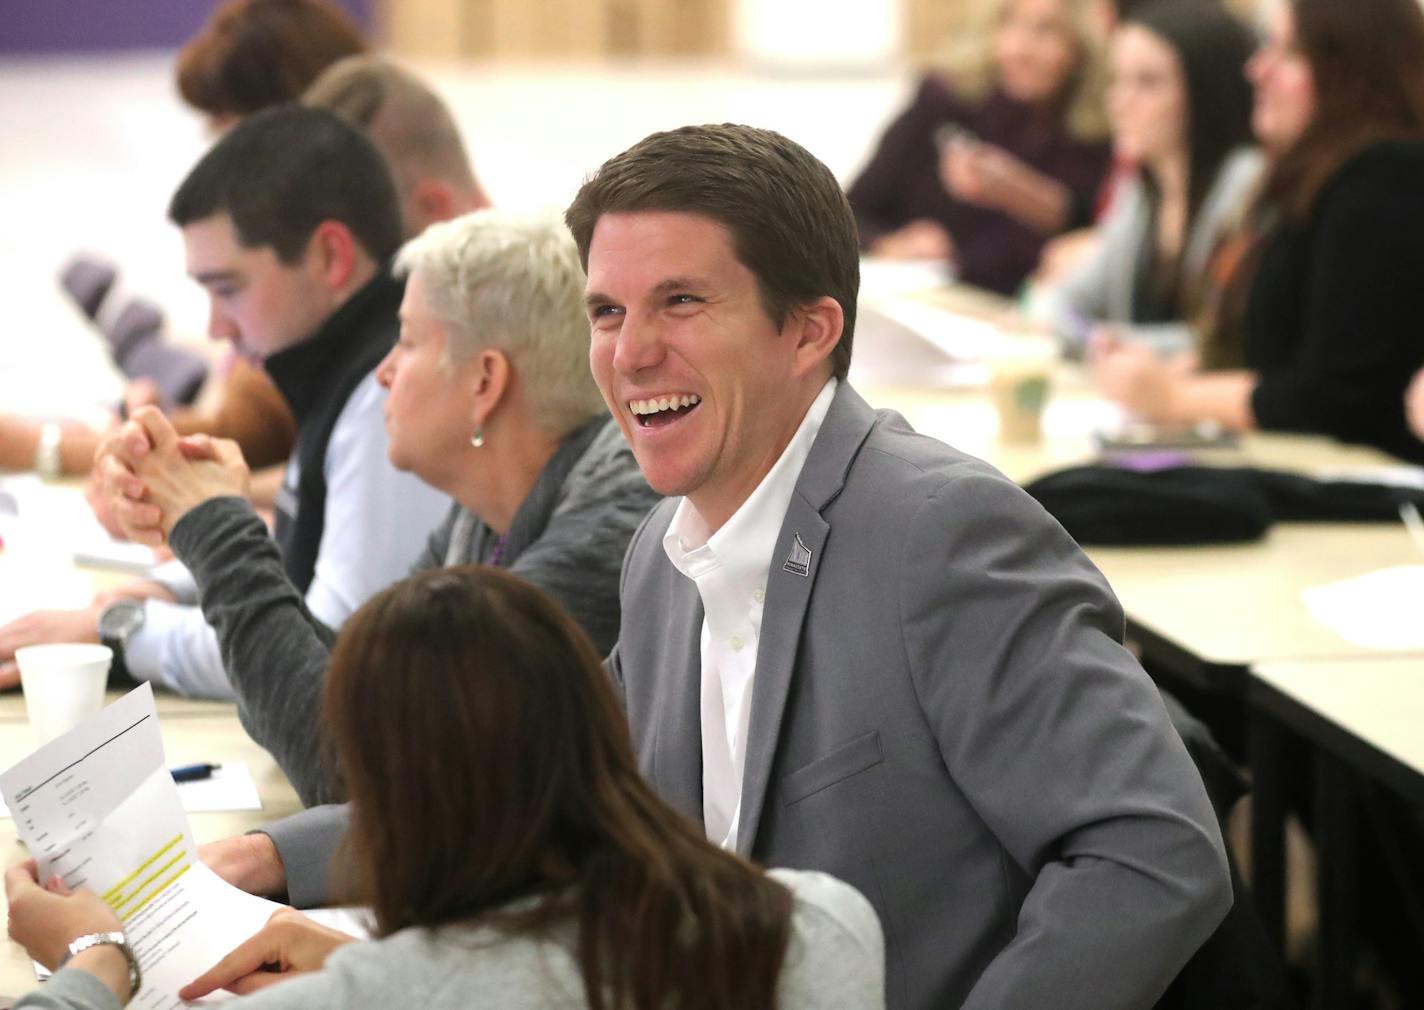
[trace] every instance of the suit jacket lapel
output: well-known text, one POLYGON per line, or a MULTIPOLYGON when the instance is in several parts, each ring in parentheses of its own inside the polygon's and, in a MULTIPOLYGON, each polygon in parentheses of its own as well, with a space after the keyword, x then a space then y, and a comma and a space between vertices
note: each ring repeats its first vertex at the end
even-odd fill
POLYGON ((779 538, 769 574, 754 678, 736 851, 743 855, 750 855, 769 785, 782 719, 795 668, 797 645, 830 525, 798 495, 792 501, 779 538), (802 564, 808 569, 807 574, 799 574, 802 564), (809 560, 802 560, 809 550, 809 560))
POLYGON ((703 820, 700 706, 700 632, 704 610, 694 584, 668 566, 662 592, 667 604, 660 636, 665 644, 661 651, 666 675, 660 677, 654 712, 655 726, 654 751, 650 778, 661 797, 675 808, 701 824, 703 820))
POLYGON ((755 670, 736 851, 747 857, 752 851, 771 780, 786 703, 796 669, 798 645, 830 527, 820 512, 839 494, 852 461, 875 422, 875 414, 846 383, 842 382, 802 469, 771 562, 755 670))

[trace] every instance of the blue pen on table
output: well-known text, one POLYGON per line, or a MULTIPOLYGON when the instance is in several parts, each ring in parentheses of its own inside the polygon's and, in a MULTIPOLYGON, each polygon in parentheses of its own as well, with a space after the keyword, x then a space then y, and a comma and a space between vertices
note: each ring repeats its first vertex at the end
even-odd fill
POLYGON ((205 780, 211 778, 214 772, 219 769, 221 765, 206 763, 191 764, 170 769, 172 777, 177 783, 205 780))

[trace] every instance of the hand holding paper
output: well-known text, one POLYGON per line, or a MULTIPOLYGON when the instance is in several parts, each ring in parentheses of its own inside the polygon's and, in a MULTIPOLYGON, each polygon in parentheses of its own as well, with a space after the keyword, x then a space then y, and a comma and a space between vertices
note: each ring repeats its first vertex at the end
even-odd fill
MULTIPOLYGON (((93 902, 102 902, 119 921, 141 967, 145 983, 129 1005, 140 1010, 165 1010, 178 1005, 178 991, 259 930, 278 906, 230 887, 199 861, 179 795, 165 761, 151 689, 146 683, 0 776, 0 787, 15 817, 17 831, 38 862, 36 874, 20 868, 7 882, 17 889, 21 914, 36 908, 35 917, 60 916, 63 923, 98 910, 93 902), (65 897, 44 892, 34 881, 58 875, 66 888, 91 890, 94 894, 65 897)), ((42 963, 54 963, 54 944, 65 926, 33 926, 42 963)))
POLYGON ((9 931, 12 938, 26 948, 31 957, 52 970, 66 953, 70 942, 85 934, 120 930, 123 926, 112 908, 91 891, 72 892, 56 877, 47 889, 38 883, 36 862, 29 860, 11 867, 4 876, 9 912, 9 931))

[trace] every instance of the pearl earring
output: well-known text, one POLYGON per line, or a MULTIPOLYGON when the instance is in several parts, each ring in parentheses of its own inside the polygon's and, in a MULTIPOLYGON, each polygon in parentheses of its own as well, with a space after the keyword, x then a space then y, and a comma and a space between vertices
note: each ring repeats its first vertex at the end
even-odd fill
POLYGON ((485 440, 482 428, 477 426, 471 437, 470 442, 471 446, 475 448, 480 448, 484 446, 485 440))

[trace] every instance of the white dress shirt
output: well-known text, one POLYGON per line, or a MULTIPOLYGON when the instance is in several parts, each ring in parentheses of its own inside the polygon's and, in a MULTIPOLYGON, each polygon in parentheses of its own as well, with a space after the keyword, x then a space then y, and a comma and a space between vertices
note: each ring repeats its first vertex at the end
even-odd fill
POLYGON ((837 380, 831 377, 816 397, 782 455, 748 498, 716 533, 710 533, 703 519, 687 499, 681 500, 662 543, 673 566, 695 583, 705 609, 700 641, 701 675, 700 683, 704 824, 709 839, 729 850, 736 847, 754 675, 767 579, 777 539, 799 475, 834 396, 837 380))

